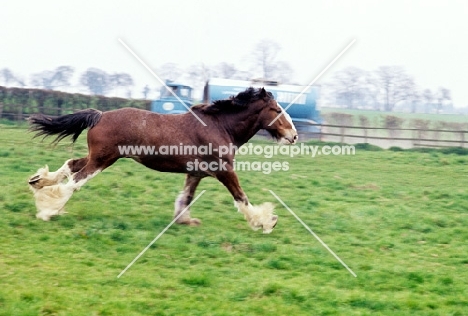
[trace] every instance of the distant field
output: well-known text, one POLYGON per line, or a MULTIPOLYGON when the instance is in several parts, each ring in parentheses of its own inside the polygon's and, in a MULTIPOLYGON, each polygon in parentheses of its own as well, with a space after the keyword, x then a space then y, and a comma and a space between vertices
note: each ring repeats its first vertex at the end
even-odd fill
POLYGON ((405 119, 404 127, 411 127, 411 120, 416 119, 428 120, 434 122, 438 121, 451 122, 464 123, 468 123, 468 115, 444 114, 403 113, 397 112, 385 112, 381 111, 361 110, 352 110, 336 108, 322 108, 321 111, 324 114, 335 112, 340 113, 350 114, 355 116, 354 121, 355 124, 359 125, 359 116, 362 115, 367 117, 371 123, 375 126, 380 126, 382 121, 383 121, 382 117, 388 115, 396 116, 405 119))
MULTIPOLYGON (((68 203, 67 214, 50 222, 36 220, 33 200, 27 186, 27 178, 46 163, 55 171, 66 159, 86 155, 85 135, 72 147, 65 141, 56 147, 32 139, 24 128, 5 128, 0 129, 0 315, 466 315, 468 308, 468 158, 465 151, 407 151, 385 151, 369 146, 358 146, 355 156, 275 157, 270 160, 289 161, 290 170, 268 174, 257 172, 239 172, 240 181, 253 204, 272 201, 280 218, 276 229, 269 235, 252 231, 233 206, 232 198, 224 187, 214 179, 203 179, 198 191, 207 190, 192 208, 192 214, 204 221, 201 227, 172 226, 119 280, 118 275, 135 257, 172 219, 174 199, 182 188, 184 176, 151 171, 130 160, 121 160, 85 185, 68 203), (358 275, 354 279, 267 190, 273 190, 358 275)), ((242 156, 243 160, 259 160, 253 156, 242 156)), ((256 144, 267 143, 256 139, 256 144)))

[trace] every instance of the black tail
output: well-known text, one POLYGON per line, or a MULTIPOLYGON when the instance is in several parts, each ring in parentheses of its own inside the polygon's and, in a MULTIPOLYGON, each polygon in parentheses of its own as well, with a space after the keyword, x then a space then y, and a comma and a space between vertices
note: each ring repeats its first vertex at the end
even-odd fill
POLYGON ((103 112, 93 109, 87 109, 75 113, 58 117, 52 117, 41 114, 34 115, 28 118, 31 126, 29 130, 36 133, 35 137, 42 136, 47 137, 53 135, 57 135, 56 139, 52 142, 58 142, 64 138, 72 135, 72 141, 75 142, 83 130, 85 129, 94 127, 100 120, 103 112))

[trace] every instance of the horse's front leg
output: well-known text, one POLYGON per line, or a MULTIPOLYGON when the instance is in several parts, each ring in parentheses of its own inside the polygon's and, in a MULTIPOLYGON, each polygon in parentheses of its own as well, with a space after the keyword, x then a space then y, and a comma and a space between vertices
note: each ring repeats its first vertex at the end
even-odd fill
POLYGON ((201 180, 201 177, 198 177, 187 174, 184 186, 184 190, 180 193, 175 202, 175 210, 174 217, 180 216, 175 223, 188 225, 193 226, 197 226, 201 224, 201 222, 199 219, 190 217, 190 209, 186 207, 192 202, 195 191, 198 185, 201 180), (185 212, 181 215, 180 214, 181 212, 185 212))
POLYGON ((227 171, 225 172, 219 172, 216 176, 218 180, 224 184, 233 196, 235 205, 238 209, 239 212, 243 213, 245 218, 253 230, 263 229, 263 233, 270 233, 276 225, 278 220, 278 216, 273 214, 274 207, 272 203, 267 202, 257 206, 251 205, 246 195, 240 186, 237 176, 234 171, 227 171))

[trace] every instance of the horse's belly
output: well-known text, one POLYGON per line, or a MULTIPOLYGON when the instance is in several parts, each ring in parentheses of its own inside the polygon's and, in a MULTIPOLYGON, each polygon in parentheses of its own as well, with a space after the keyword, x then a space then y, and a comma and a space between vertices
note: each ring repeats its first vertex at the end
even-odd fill
POLYGON ((149 168, 155 170, 163 172, 168 172, 187 173, 186 163, 177 159, 170 159, 173 157, 167 157, 163 159, 159 157, 151 157, 149 158, 147 157, 136 156, 131 158, 149 168))

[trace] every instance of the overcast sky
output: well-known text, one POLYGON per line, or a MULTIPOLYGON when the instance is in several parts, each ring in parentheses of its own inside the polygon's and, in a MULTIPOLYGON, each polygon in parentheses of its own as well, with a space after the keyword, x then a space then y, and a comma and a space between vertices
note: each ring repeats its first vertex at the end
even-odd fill
POLYGON ((2 1, 0 13, 0 69, 6 67, 28 81, 30 74, 64 65, 74 66, 76 72, 72 82, 77 85, 78 74, 90 67, 100 68, 108 72, 125 72, 130 74, 139 86, 157 86, 158 82, 126 50, 118 41, 120 37, 139 54, 151 67, 156 68, 167 62, 177 63, 184 67, 200 62, 211 65, 221 62, 233 63, 239 68, 245 67, 245 58, 257 42, 266 38, 277 42, 283 47, 278 58, 289 63, 294 70, 294 81, 306 85, 352 40, 357 41, 326 74, 319 82, 324 82, 333 72, 348 66, 354 66, 370 71, 382 65, 401 65, 413 76, 420 87, 436 90, 440 86, 449 87, 456 107, 468 106, 468 0, 424 1, 318 0, 310 1, 238 1, 110 1, 50 1, 37 1, 2 1))

